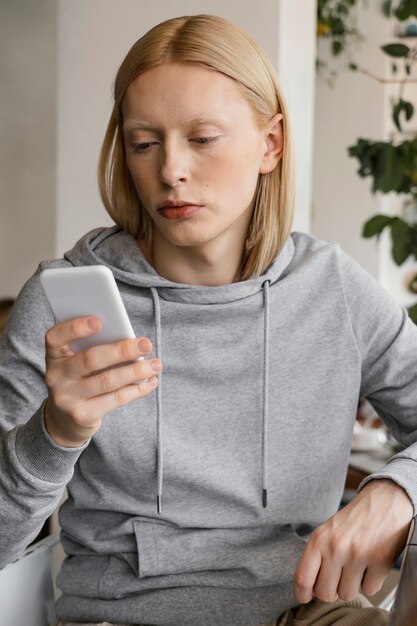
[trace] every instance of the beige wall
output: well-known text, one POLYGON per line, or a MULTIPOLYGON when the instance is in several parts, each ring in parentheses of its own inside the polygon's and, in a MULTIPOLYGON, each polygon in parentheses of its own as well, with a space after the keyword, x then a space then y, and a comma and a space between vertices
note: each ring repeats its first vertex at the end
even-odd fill
POLYGON ((56 3, 52 0, 18 0, 0 2, 0 78, 1 90, 0 125, 0 296, 15 296, 23 283, 36 268, 39 260, 54 256, 55 204, 55 137, 56 91, 55 77, 56 65, 56 3))

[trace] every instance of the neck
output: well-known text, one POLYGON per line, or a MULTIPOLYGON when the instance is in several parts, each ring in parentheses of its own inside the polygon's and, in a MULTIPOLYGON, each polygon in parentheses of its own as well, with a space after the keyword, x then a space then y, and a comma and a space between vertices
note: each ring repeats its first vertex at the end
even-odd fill
POLYGON ((241 266, 243 254, 243 245, 240 238, 229 239, 226 241, 222 239, 211 241, 199 246, 177 246, 161 236, 158 230, 154 229, 151 246, 144 240, 139 240, 139 245, 146 259, 160 276, 173 282, 192 285, 219 286, 233 283, 241 280, 241 266))

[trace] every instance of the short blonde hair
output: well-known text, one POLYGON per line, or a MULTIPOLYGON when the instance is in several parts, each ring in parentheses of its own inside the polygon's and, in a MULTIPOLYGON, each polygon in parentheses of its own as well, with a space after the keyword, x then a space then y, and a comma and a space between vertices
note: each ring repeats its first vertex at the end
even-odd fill
POLYGON ((153 67, 169 62, 195 64, 220 72, 236 81, 252 108, 259 124, 263 127, 277 112, 283 115, 283 156, 273 171, 266 174, 259 174, 254 197, 254 209, 242 261, 241 279, 245 280, 254 274, 260 276, 279 254, 289 235, 293 219, 294 201, 294 181, 293 144, 287 108, 278 84, 274 68, 261 48, 246 32, 226 19, 216 16, 203 14, 175 18, 156 25, 133 45, 117 72, 114 88, 114 106, 107 129, 100 154, 98 177, 101 197, 108 212, 117 225, 134 236, 151 241, 152 233, 152 220, 142 205, 135 188, 126 162, 122 105, 127 88, 138 75, 153 67))

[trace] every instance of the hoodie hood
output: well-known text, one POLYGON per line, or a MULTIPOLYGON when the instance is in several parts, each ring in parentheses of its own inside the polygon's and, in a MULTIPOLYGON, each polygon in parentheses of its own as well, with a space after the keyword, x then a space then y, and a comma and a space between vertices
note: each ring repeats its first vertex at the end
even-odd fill
POLYGON ((110 268, 118 281, 135 286, 147 288, 155 287, 162 299, 192 304, 219 304, 231 302, 252 296, 260 291, 264 282, 268 280, 271 285, 277 282, 290 263, 294 255, 294 243, 292 237, 288 238, 280 254, 260 278, 253 278, 223 286, 203 286, 182 284, 170 281, 158 275, 152 266, 148 263, 133 236, 115 226, 111 228, 99 228, 90 232, 80 239, 71 251, 66 252, 64 256, 73 266, 103 264, 110 268))
MULTIPOLYGON (((180 284, 162 278, 146 260, 135 239, 129 234, 117 227, 106 229, 97 229, 90 232, 79 241, 72 250, 63 256, 75 266, 103 264, 111 269, 117 281, 150 290, 153 304, 155 332, 155 352, 157 357, 162 360, 162 339, 161 306, 160 299, 190 304, 223 304, 248 298, 263 291, 264 328, 263 337, 263 401, 260 461, 261 473, 260 477, 262 506, 267 507, 267 491, 268 475, 267 448, 269 357, 269 339, 270 317, 269 292, 270 286, 279 281, 294 256, 295 247, 292 237, 288 238, 280 254, 263 275, 227 285, 214 287, 180 284)), ((160 375, 156 395, 157 499, 157 512, 161 515, 164 465, 163 454, 163 436, 162 375, 160 375)))

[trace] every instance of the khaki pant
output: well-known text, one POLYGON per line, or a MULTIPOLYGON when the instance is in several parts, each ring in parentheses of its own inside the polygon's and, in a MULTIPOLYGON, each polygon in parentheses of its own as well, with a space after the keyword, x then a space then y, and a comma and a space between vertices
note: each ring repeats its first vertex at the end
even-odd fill
MULTIPOLYGON (((318 600, 314 600, 308 604, 300 606, 286 612, 276 621, 267 624, 255 626, 331 626, 335 625, 340 626, 387 626, 389 613, 384 610, 372 607, 363 607, 360 600, 358 599, 352 602, 346 602, 339 600, 333 603, 325 603, 318 600)), ((58 621, 57 626, 147 626, 141 625, 111 624, 108 622, 82 624, 70 622, 58 621)))

